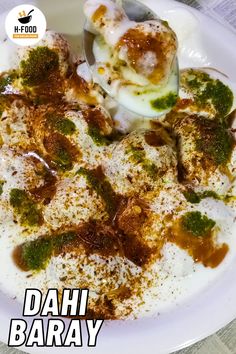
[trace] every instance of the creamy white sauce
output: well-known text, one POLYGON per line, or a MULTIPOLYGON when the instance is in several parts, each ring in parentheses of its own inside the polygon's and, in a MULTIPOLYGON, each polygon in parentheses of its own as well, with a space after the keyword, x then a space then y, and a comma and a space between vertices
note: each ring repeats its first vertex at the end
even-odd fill
MULTIPOLYGON (((211 217, 219 223, 222 229, 219 235, 219 242, 225 242, 229 245, 230 249, 229 253, 223 263, 215 269, 206 268, 200 264, 196 264, 188 254, 174 245, 169 243, 164 246, 162 260, 152 266, 152 277, 156 280, 151 288, 146 292, 144 297, 145 303, 141 306, 137 303, 133 303, 134 311, 133 316, 143 317, 153 315, 159 312, 171 311, 170 309, 187 301, 214 283, 233 262, 235 256, 236 240, 234 233, 236 228, 233 219, 236 215, 222 205, 216 206, 214 201, 210 200, 205 200, 199 208, 199 210, 208 212, 209 217, 211 217)), ((76 275, 76 264, 83 261, 83 256, 76 261, 68 255, 64 259, 60 256, 51 260, 49 265, 45 271, 42 271, 29 278, 30 272, 25 273, 18 270, 12 261, 11 255, 13 246, 19 243, 19 236, 21 229, 9 220, 5 219, 0 225, 0 258, 5 267, 0 267, 0 282, 1 290, 13 298, 16 296, 18 301, 23 302, 24 288, 39 288, 43 289, 52 288, 59 288, 65 284, 59 280, 69 273, 70 274, 76 275)), ((85 274, 95 279, 93 275, 94 270, 98 268, 98 264, 102 264, 102 260, 97 256, 91 256, 94 260, 94 265, 84 266, 85 274)), ((106 284, 97 279, 96 283, 90 283, 91 293, 96 299, 96 293, 106 288, 106 284)), ((122 277, 122 266, 123 260, 119 260, 119 257, 115 257, 111 262, 109 266, 112 272, 112 264, 120 264, 121 270, 120 286, 125 279, 125 272, 122 277)), ((68 287, 77 286, 81 281, 80 276, 74 276, 68 281, 68 287)), ((130 270, 135 273, 139 269, 130 263, 130 270)), ((114 290, 118 284, 114 282, 114 290)), ((123 307, 128 304, 124 301, 123 307)), ((86 277, 85 275, 85 281, 90 281, 86 277)), ((122 312, 122 303, 120 309, 122 312)))
POLYGON ((7 71, 16 67, 18 67, 17 66, 14 61, 15 61, 17 50, 17 46, 12 42, 11 42, 9 38, 4 38, 4 40, 0 42, 1 47, 0 66, 0 72, 2 72, 7 71))
MULTIPOLYGON (((236 248, 236 238, 235 211, 224 206, 222 202, 218 202, 211 199, 205 199, 198 207, 200 211, 205 212, 220 225, 221 230, 218 236, 218 242, 225 242, 229 245, 230 250, 223 263, 215 269, 206 268, 199 264, 193 263, 192 259, 186 252, 171 244, 166 244, 163 250, 163 259, 153 267, 156 278, 156 285, 145 296, 146 303, 135 310, 135 315, 142 316, 151 316, 145 312, 148 308, 154 314, 168 310, 189 299, 213 284, 224 272, 228 267, 232 266, 236 248)), ((28 277, 31 273, 21 272, 14 264, 11 257, 14 246, 23 242, 24 238, 21 234, 22 228, 12 222, 12 213, 6 208, 4 204, 8 197, 10 189, 14 187, 24 188, 24 180, 18 176, 12 176, 11 163, 15 164, 18 171, 26 168, 21 158, 15 158, 0 156, 1 177, 7 181, 3 189, 3 202, 0 209, 0 258, 1 262, 0 273, 0 287, 3 292, 12 297, 16 297, 18 301, 22 302, 25 288, 44 288, 62 286, 59 279, 66 274, 61 264, 67 263, 66 271, 70 268, 74 274, 76 269, 74 260, 64 260, 60 257, 52 259, 46 271, 42 271, 32 277, 28 277)), ((178 13, 169 14, 170 25, 177 31, 180 43, 180 60, 181 66, 194 63, 208 65, 208 60, 199 42, 195 42, 194 31, 197 22, 187 10, 182 18, 178 13), (179 21, 178 26, 174 24, 179 21), (188 34, 186 28, 190 29, 188 34)), ((9 41, 1 42, 0 72, 13 68, 16 57, 16 49, 9 41)), ((127 111, 115 114, 117 121, 126 130, 131 129, 126 117, 127 111)), ((136 115, 129 114, 132 128, 137 123, 136 115)), ((93 275, 94 268, 87 268, 87 274, 93 275)), ((54 208, 56 214, 60 209, 60 202, 54 208)), ((73 200, 67 213, 73 212, 73 200)), ((95 164, 96 159, 93 155, 90 162, 95 164)), ((173 190, 172 199, 176 199, 176 194, 173 190)), ((32 238, 38 237, 39 233, 35 233, 32 238)), ((122 92, 121 98, 128 97, 122 92)), ((171 208, 171 204, 167 204, 166 209, 171 208)), ((134 267, 130 266, 134 272, 138 270, 134 267)), ((76 285, 76 281, 69 284, 71 286, 76 285)), ((91 146, 91 142, 87 142, 87 147, 91 146)), ((153 204, 154 208, 158 209, 158 205, 153 204)), ((45 230, 40 230, 40 235, 45 230)), ((232 189, 236 189, 235 183, 232 189)), ((59 190, 58 201, 60 196, 59 190)))
POLYGON ((176 34, 178 39, 178 56, 180 69, 188 67, 207 66, 211 65, 211 61, 209 59, 206 51, 204 47, 202 37, 199 28, 201 26, 199 21, 193 13, 189 10, 181 8, 177 6, 172 10, 167 10, 161 6, 159 9, 158 15, 169 23, 170 26, 176 34))

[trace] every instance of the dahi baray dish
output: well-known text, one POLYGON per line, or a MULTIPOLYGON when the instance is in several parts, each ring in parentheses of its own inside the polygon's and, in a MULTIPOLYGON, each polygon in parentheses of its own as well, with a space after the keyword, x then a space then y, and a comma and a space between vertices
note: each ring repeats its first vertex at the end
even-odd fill
MULTIPOLYGON (((234 112, 235 106, 233 86, 224 76, 214 70, 188 68, 180 72, 180 93, 175 99, 172 110, 158 119, 151 119, 144 115, 146 128, 139 126, 133 131, 124 130, 119 122, 119 108, 115 122, 113 118, 115 104, 98 85, 79 76, 77 68, 84 65, 84 59, 73 55, 66 40, 58 33, 49 30, 37 46, 17 48, 9 70, 1 71, 0 84, 0 228, 1 290, 22 302, 25 288, 39 288, 45 295, 49 288, 57 288, 61 294, 64 288, 86 288, 90 290, 88 318, 121 319, 148 316, 170 309, 208 286, 222 273, 233 257, 236 241, 232 231, 235 220, 235 137, 234 112)), ((100 34, 96 44, 99 51, 112 46, 115 60, 121 60, 128 65, 118 70, 117 77, 110 76, 111 85, 132 74, 131 81, 140 80, 152 89, 151 100, 160 98, 154 88, 172 77, 178 41, 166 22, 156 33, 155 23, 149 22, 137 25, 128 21, 121 9, 108 1, 86 1, 85 12, 100 34), (145 44, 151 37, 157 46, 155 55, 144 49, 142 61, 136 58, 136 50, 140 40, 145 44), (117 35, 109 37, 112 29, 117 35)), ((125 117, 128 122, 131 114, 125 110, 125 117)), ((101 62, 95 65, 101 74, 101 62)), ((3 46, 8 51, 9 42, 3 46)))
POLYGON ((95 63, 92 69, 94 79, 114 98, 122 105, 132 111, 150 117, 156 117, 161 112, 166 112, 176 103, 178 92, 178 67, 176 59, 177 47, 177 39, 175 34, 169 26, 167 22, 157 19, 138 23, 129 19, 122 8, 115 3, 109 0, 104 2, 91 0, 85 3, 85 14, 88 19, 88 30, 96 35, 93 46, 93 52, 95 59, 95 63))

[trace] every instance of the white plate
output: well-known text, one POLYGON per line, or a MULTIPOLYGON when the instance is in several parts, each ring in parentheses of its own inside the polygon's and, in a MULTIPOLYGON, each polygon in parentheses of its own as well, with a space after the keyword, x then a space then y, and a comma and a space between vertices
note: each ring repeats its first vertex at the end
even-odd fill
MULTIPOLYGON (((70 352, 78 352, 87 353, 93 350, 98 354, 119 354, 132 353, 141 354, 145 352, 154 353, 169 353, 187 346, 212 334, 227 324, 236 317, 236 279, 235 257, 221 276, 216 282, 204 291, 169 312, 162 314, 156 318, 133 321, 118 321, 110 323, 105 323, 99 335, 96 349, 86 347, 85 339, 84 348, 69 348, 70 352)), ((196 27, 189 39, 184 40, 180 58, 180 66, 211 66, 227 74, 236 83, 236 73, 235 66, 236 60, 235 35, 217 23, 198 12, 174 1, 166 0, 142 0, 149 6, 161 17, 173 20, 176 16, 181 18, 181 22, 189 21, 184 9, 190 11, 195 18, 188 22, 187 27, 188 31, 196 20, 196 27)), ((57 1, 39 0, 32 2, 43 11, 47 18, 48 27, 57 31, 64 33, 73 44, 74 48, 78 50, 80 43, 83 21, 82 12, 83 0, 63 0, 57 1)), ((0 293, 0 341, 7 342, 10 318, 20 318, 22 310, 19 304, 0 293)), ((31 353, 55 353, 62 352, 66 353, 69 349, 57 348, 22 348, 21 349, 31 353)), ((4 39, 4 14, 0 19, 0 40, 4 39)), ((85 327, 82 328, 86 334, 85 327)))

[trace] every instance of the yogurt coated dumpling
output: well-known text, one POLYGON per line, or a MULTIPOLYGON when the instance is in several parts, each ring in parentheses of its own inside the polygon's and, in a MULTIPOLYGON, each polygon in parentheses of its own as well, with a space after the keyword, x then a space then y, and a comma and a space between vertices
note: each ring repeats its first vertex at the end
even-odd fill
POLYGON ((93 43, 93 52, 95 59, 95 63, 91 67, 94 82, 98 83, 104 90, 122 106, 140 116, 156 118, 170 111, 177 101, 179 86, 178 64, 176 59, 177 41, 175 34, 166 23, 161 20, 152 20, 141 22, 130 21, 123 9, 114 2, 107 0, 87 0, 84 7, 85 14, 88 20, 88 25, 87 29, 95 35, 93 43))
POLYGON ((100 1, 102 0, 86 0, 84 7, 84 12, 89 21, 93 24, 95 30, 102 35, 107 43, 111 46, 115 46, 121 37, 131 28, 136 27, 137 23, 129 20, 124 11, 123 8, 118 6, 115 2, 108 0, 100 1))
POLYGON ((122 59, 127 60, 128 64, 138 73, 144 76, 153 84, 159 84, 167 81, 172 69, 177 49, 177 43, 175 35, 171 29, 159 22, 154 21, 150 21, 139 24, 134 28, 129 29, 122 37, 116 46, 119 50, 119 57, 122 59))
POLYGON ((139 74, 143 76, 152 83, 156 85, 167 81, 173 68, 173 64, 176 56, 177 48, 177 39, 175 34, 168 25, 161 21, 146 21, 142 23, 137 23, 128 19, 123 9, 119 7, 112 1, 100 1, 88 0, 85 4, 85 14, 97 31, 101 34, 108 45, 114 48, 117 53, 119 59, 124 61, 139 74))

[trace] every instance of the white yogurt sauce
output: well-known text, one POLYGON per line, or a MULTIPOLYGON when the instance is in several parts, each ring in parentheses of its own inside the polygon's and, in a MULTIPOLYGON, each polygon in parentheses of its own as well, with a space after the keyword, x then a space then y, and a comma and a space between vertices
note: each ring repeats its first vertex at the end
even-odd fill
MULTIPOLYGON (((153 313, 168 310, 181 303, 190 297, 195 296, 206 287, 211 285, 216 279, 220 277, 233 261, 235 257, 236 243, 236 230, 235 219, 236 213, 223 205, 223 203, 206 199, 199 206, 200 211, 205 212, 219 224, 221 228, 219 235, 219 242, 225 242, 229 245, 230 250, 223 263, 215 269, 206 268, 193 262, 191 257, 186 252, 171 244, 166 244, 163 252, 164 258, 153 267, 156 274, 157 284, 146 297, 147 303, 137 310, 136 315, 147 315, 146 309, 152 309, 153 313)), ((0 258, 1 262, 0 273, 0 289, 12 297, 16 296, 19 301, 23 300, 25 288, 38 288, 57 287, 59 277, 62 275, 60 267, 54 265, 64 262, 59 258, 52 260, 47 271, 42 271, 33 277, 26 277, 30 274, 22 272, 13 263, 11 255, 14 245, 19 244, 21 228, 12 222, 12 214, 7 211, 2 205, 0 211, 0 258)), ((196 28, 199 24, 194 16, 186 10, 178 9, 172 11, 158 14, 169 21, 170 25, 177 33, 180 45, 179 58, 181 67, 193 65, 200 66, 209 64, 206 54, 202 48, 198 35, 194 33, 196 28)), ((0 73, 14 67, 14 63, 17 49, 9 40, 4 41, 1 37, 0 73)), ((19 185, 19 181, 9 175, 6 169, 5 176, 8 181, 8 186, 19 185)), ((4 166, 5 161, 4 159, 1 161, 4 166)), ((114 37, 114 41, 118 40, 114 37)))

